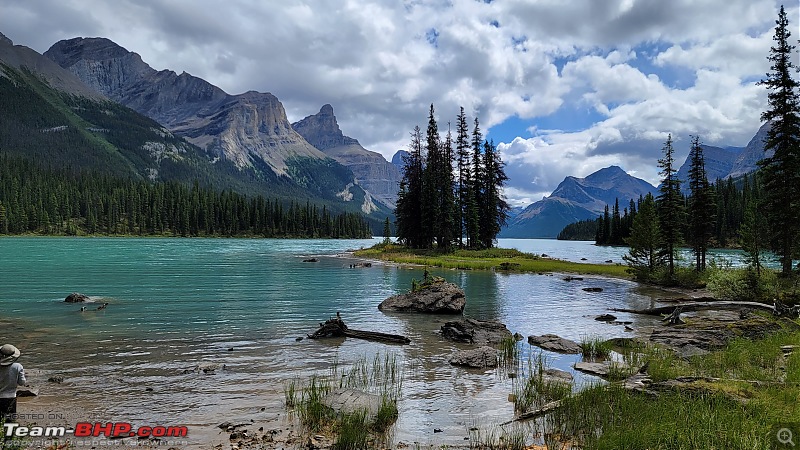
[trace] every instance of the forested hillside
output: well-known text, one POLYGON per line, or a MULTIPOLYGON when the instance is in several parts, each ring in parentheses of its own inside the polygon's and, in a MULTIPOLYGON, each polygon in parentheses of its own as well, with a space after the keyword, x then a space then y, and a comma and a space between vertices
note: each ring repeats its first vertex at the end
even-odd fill
POLYGON ((371 236, 370 226, 361 215, 353 213, 334 215, 325 207, 319 208, 310 204, 288 203, 262 197, 246 197, 231 191, 218 191, 195 184, 191 186, 176 181, 162 182, 119 178, 91 171, 73 171, 62 169, 42 169, 28 160, 12 158, 0 152, 0 234, 25 234, 74 235, 92 234, 113 235, 216 236, 367 238, 371 236))

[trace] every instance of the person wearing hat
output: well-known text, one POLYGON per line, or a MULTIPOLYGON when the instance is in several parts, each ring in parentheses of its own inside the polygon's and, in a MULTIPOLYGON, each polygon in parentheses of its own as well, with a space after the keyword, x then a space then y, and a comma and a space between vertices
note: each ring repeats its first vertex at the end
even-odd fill
POLYGON ((10 344, 5 344, 0 349, 0 415, 8 419, 13 419, 16 414, 16 392, 17 386, 23 386, 26 382, 23 366, 15 361, 20 357, 20 351, 14 346, 10 344))

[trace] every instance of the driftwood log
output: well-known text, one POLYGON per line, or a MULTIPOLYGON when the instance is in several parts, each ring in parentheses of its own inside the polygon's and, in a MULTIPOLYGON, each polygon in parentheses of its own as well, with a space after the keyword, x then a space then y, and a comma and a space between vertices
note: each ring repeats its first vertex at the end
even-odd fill
POLYGON ((707 310, 728 310, 757 309, 767 311, 778 317, 784 317, 797 318, 800 313, 800 306, 789 307, 777 302, 774 306, 758 302, 736 301, 715 301, 711 302, 692 302, 682 303, 678 305, 659 307, 639 310, 633 309, 623 309, 615 308, 611 311, 658 316, 663 315, 666 322, 673 325, 682 323, 679 315, 685 312, 707 310))
POLYGON ((347 337, 387 343, 400 344, 408 344, 411 342, 409 338, 401 335, 351 329, 350 330, 337 312, 337 317, 320 324, 320 328, 313 333, 306 336, 311 339, 317 339, 339 337, 347 337))

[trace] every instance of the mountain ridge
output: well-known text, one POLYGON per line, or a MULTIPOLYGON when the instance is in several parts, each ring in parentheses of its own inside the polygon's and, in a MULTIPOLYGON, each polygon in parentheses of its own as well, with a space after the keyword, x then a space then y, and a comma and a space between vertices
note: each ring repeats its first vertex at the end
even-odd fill
POLYGON ((355 139, 344 135, 338 124, 333 108, 330 104, 324 104, 317 114, 310 115, 299 121, 292 123, 292 127, 312 145, 345 166, 352 170, 358 184, 378 200, 393 209, 396 203, 401 177, 396 167, 385 159, 381 154, 367 150, 355 139))
POLYGON ((555 238, 564 227, 571 223, 596 217, 603 212, 606 205, 613 205, 617 198, 622 206, 626 206, 630 199, 636 199, 650 192, 655 192, 656 188, 644 180, 631 176, 620 167, 613 165, 597 171, 583 178, 568 176, 560 183, 550 196, 531 204, 514 217, 499 236, 509 238, 555 238))

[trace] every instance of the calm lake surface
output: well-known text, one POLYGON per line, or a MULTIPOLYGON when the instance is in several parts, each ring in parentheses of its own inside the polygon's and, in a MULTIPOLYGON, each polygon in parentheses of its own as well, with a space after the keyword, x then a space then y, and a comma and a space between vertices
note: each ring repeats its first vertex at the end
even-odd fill
MULTIPOLYGON (((0 238, 0 342, 11 342, 20 347, 30 380, 41 387, 41 397, 21 401, 20 412, 49 405, 60 415, 69 404, 81 420, 128 421, 141 425, 190 425, 189 441, 204 449, 212 439, 226 439, 214 425, 252 416, 284 417, 283 384, 296 377, 327 371, 335 360, 344 366, 360 358, 392 352, 407 366, 395 438, 399 442, 431 444, 462 444, 470 426, 500 423, 512 417, 511 382, 494 371, 470 371, 450 366, 446 360, 459 346, 441 339, 437 331, 448 317, 384 314, 376 308, 385 297, 410 289, 412 278, 422 279, 422 269, 380 265, 357 269, 348 268, 353 261, 336 255, 380 240, 275 240, 96 238, 0 238), (351 339, 330 341, 297 340, 338 311, 351 327, 410 336, 412 345, 390 346, 351 339), (111 304, 102 312, 62 302, 66 295, 77 290, 111 304), (207 374, 190 372, 200 364, 224 364, 226 369, 207 374), (64 376, 64 384, 46 383, 48 376, 64 376), (318 263, 302 263, 308 255, 322 255, 318 263)), ((583 336, 615 337, 629 335, 622 327, 598 322, 593 318, 615 307, 647 308, 665 293, 645 290, 630 281, 587 277, 584 281, 567 283, 562 276, 433 270, 434 274, 462 286, 468 299, 464 316, 499 320, 523 336, 553 333, 578 341, 583 336), (581 287, 603 287, 603 293, 586 293, 581 287)), ((620 261, 625 249, 554 240, 501 240, 500 245, 571 260, 620 261)), ((553 366, 573 372, 574 356, 546 354, 553 366)), ((652 319, 618 314, 620 320, 632 321, 635 328, 652 325, 652 319)), ((592 380, 577 375, 578 383, 592 380)))

